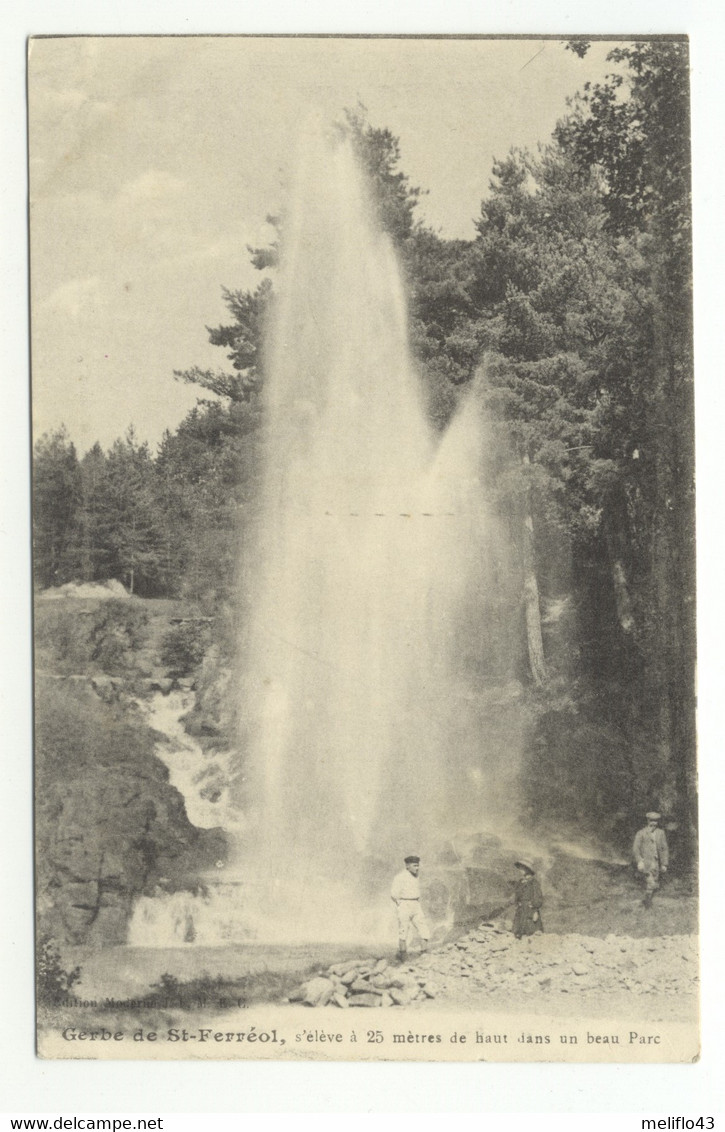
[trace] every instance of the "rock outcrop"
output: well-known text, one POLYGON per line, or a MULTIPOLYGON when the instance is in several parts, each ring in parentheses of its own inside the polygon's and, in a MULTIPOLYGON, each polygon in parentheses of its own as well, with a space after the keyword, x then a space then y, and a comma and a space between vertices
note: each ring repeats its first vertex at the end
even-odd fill
POLYGON ((198 830, 188 821, 182 796, 169 783, 169 772, 154 752, 154 735, 118 698, 110 683, 39 679, 36 700, 36 796, 38 913, 41 930, 62 942, 111 944, 124 942, 134 900, 163 880, 167 889, 189 886, 196 874, 226 855, 225 837, 220 830, 198 830))

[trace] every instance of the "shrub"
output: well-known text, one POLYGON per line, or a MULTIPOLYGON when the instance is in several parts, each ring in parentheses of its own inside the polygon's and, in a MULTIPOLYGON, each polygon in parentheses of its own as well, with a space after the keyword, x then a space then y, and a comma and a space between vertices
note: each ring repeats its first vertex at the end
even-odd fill
POLYGON ((194 622, 186 622, 173 627, 163 638, 161 650, 161 661, 171 675, 176 677, 188 675, 192 671, 202 662, 205 652, 205 628, 194 622))
POLYGON ((38 669, 46 669, 59 673, 73 673, 82 672, 88 666, 90 650, 89 641, 90 617, 78 614, 80 610, 63 608, 59 602, 38 603, 36 609, 35 632, 35 643, 38 669))
POLYGON ((43 1005, 57 1005, 70 993, 73 987, 81 978, 81 968, 77 966, 70 970, 66 970, 62 967, 60 954, 55 940, 48 936, 44 936, 38 941, 37 954, 36 981, 38 1002, 43 1005))
POLYGON ((128 666, 130 653, 140 650, 145 645, 148 616, 146 612, 127 600, 112 600, 105 603, 98 612, 90 634, 91 659, 99 664, 104 671, 109 672, 117 671, 128 666))

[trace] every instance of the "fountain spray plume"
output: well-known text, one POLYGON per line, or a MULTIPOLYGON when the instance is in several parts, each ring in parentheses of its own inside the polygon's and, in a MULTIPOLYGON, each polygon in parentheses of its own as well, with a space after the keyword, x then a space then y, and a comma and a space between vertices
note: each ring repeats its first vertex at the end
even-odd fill
POLYGON ((481 617, 494 560, 495 523, 482 502, 480 466, 482 447, 480 397, 471 397, 437 444, 424 413, 420 384, 409 354, 405 295, 393 247, 376 222, 369 194, 349 141, 331 142, 320 132, 306 138, 284 230, 280 272, 266 353, 264 482, 253 560, 246 564, 251 615, 243 644, 243 748, 247 753, 248 836, 239 852, 239 868, 257 881, 259 930, 272 933, 283 925, 318 938, 340 937, 347 912, 353 934, 368 931, 386 902, 384 880, 406 850, 426 851, 462 822, 480 820, 486 801, 482 724, 475 694, 476 668, 485 652, 481 617))

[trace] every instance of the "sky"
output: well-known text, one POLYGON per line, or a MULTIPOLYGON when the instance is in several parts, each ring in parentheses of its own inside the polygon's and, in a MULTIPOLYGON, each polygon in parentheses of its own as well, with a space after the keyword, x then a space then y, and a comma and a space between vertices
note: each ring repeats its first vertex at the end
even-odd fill
POLYGON ((401 168, 426 191, 418 212, 443 237, 473 237, 473 223, 489 184, 494 157, 548 140, 570 97, 588 80, 604 76, 610 43, 595 43, 583 61, 554 39, 383 39, 178 37, 77 37, 34 40, 30 53, 30 166, 33 417, 35 436, 64 424, 81 453, 98 440, 105 449, 132 424, 153 449, 166 428, 174 429, 201 393, 173 379, 174 369, 226 366, 224 351, 208 343, 205 327, 223 324, 227 315, 220 288, 251 288, 260 281, 245 249, 267 243, 272 232, 265 218, 283 207, 301 130, 312 114, 331 122, 362 101, 372 125, 388 127, 401 141, 401 168))

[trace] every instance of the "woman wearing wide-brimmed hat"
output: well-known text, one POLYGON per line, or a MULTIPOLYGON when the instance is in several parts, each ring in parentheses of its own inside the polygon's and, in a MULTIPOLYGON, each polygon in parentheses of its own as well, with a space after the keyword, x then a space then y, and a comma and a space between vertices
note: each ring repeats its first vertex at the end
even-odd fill
POLYGON ((530 936, 538 932, 543 932, 541 913, 543 898, 540 886, 535 874, 534 864, 526 858, 515 861, 515 865, 520 874, 515 887, 515 912, 513 922, 513 933, 518 940, 523 936, 530 936))

